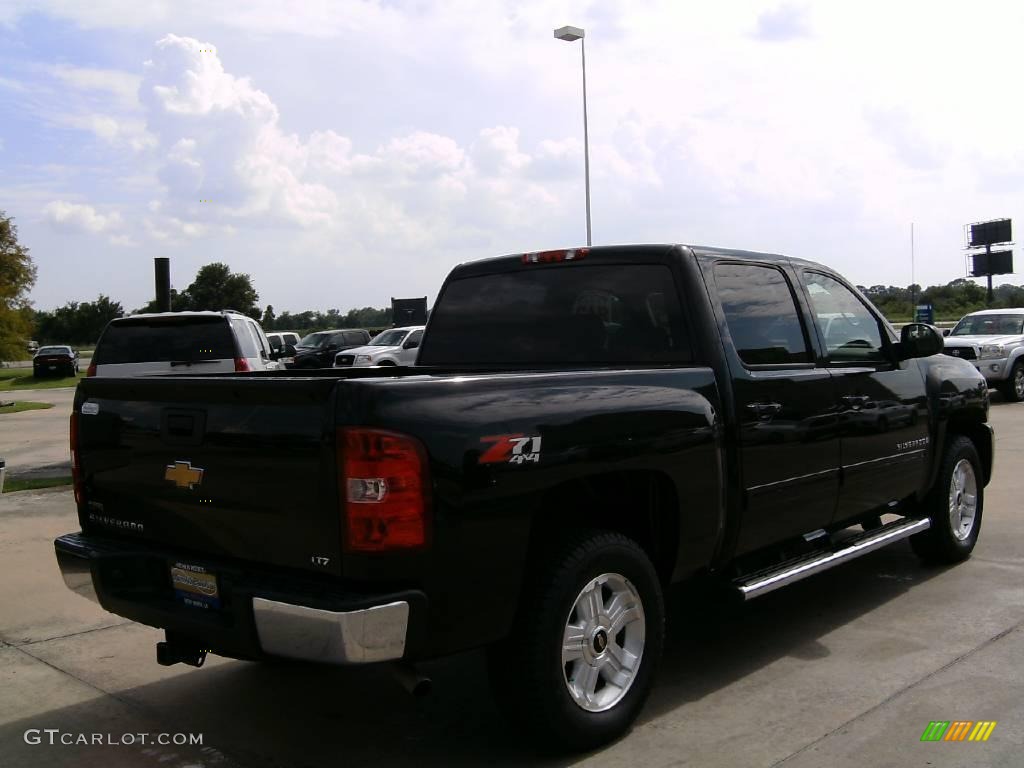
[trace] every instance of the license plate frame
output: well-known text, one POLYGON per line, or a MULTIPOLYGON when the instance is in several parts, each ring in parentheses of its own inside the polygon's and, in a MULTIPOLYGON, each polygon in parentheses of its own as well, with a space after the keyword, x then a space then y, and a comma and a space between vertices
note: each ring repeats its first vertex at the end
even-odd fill
POLYGON ((183 561, 170 561, 168 570, 172 588, 178 601, 190 607, 205 610, 220 608, 221 604, 219 586, 219 580, 216 573, 210 569, 196 564, 183 561))

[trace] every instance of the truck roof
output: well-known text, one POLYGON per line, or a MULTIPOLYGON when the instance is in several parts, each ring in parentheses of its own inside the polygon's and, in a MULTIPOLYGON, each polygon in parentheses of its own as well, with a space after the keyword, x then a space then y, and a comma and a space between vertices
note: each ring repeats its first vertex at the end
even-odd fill
POLYGON ((815 262, 779 254, 736 249, 678 243, 642 244, 625 244, 601 246, 564 248, 533 252, 517 253, 471 261, 460 264, 453 270, 461 274, 481 274, 506 264, 521 263, 523 257, 533 253, 551 253, 586 250, 586 259, 599 261, 617 259, 625 257, 649 259, 669 259, 672 252, 678 248, 688 249, 697 256, 723 256, 741 259, 754 259, 764 261, 785 261, 809 266, 822 267, 815 262))

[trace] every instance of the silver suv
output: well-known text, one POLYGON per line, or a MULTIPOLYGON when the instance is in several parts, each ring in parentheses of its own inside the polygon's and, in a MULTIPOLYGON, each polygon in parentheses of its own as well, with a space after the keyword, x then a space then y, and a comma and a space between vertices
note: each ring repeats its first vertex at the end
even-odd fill
POLYGON ((153 374, 196 374, 277 370, 279 365, 272 357, 271 347, 259 323, 244 314, 231 310, 139 314, 112 320, 100 337, 86 376, 137 376, 153 374))
POLYGON ((999 390, 1010 401, 1024 401, 1024 308, 1010 308, 978 311, 964 316, 949 333, 945 340, 945 353, 971 361, 984 376, 991 386, 999 390))

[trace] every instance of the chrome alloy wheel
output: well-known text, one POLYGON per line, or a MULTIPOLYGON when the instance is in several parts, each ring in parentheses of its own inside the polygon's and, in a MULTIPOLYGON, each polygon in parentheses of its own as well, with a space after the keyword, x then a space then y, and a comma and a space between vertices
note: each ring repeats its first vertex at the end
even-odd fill
POLYGON ((1014 369, 1012 385, 1018 399, 1019 400, 1024 400, 1024 366, 1019 366, 1014 369))
POLYGON ((971 534, 974 527, 977 509, 977 483, 975 474, 972 464, 966 459, 960 459, 955 465, 951 477, 949 493, 949 510, 951 529, 955 537, 961 541, 966 540, 971 534))
POLYGON ((642 602, 637 590, 631 582, 620 574, 604 573, 589 582, 580 592, 566 620, 561 656, 564 680, 570 694, 577 705, 590 712, 601 712, 612 708, 624 698, 639 671, 644 648, 646 623, 642 602))

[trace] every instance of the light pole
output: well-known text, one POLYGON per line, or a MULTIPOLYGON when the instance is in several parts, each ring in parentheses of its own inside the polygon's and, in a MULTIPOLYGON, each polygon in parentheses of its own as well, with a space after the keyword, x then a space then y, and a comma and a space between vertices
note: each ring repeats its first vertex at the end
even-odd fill
POLYGON ((554 38, 570 42, 580 40, 581 44, 583 96, 584 139, 585 149, 585 184, 587 246, 592 245, 591 222, 590 187, 589 138, 588 134, 587 105, 584 29, 571 26, 565 26, 554 30, 554 38))

